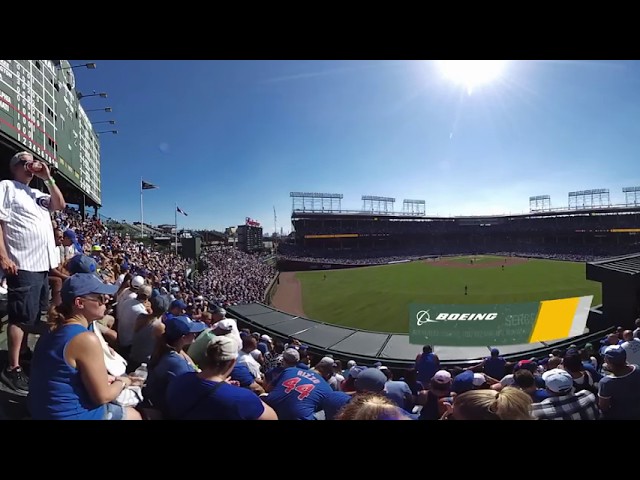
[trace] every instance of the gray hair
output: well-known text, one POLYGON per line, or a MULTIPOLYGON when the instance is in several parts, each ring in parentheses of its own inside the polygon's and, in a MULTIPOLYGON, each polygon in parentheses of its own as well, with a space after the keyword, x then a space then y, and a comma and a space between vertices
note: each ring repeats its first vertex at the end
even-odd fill
POLYGON ((27 151, 17 152, 11 159, 10 162, 10 167, 12 168, 21 161, 22 157, 26 155, 30 155, 33 159, 33 154, 27 151))

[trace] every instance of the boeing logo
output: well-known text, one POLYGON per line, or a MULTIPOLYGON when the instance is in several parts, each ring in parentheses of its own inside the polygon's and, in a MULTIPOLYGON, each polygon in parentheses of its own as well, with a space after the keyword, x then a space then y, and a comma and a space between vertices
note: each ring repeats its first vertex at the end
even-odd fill
POLYGON ((426 323, 439 323, 435 320, 430 320, 429 310, 424 311, 423 309, 423 311, 419 311, 416 316, 417 320, 417 326, 420 326, 426 323), (426 319, 423 318, 426 316, 426 319))
POLYGON ((497 313, 441 313, 436 316, 435 321, 430 318, 429 310, 421 310, 416 315, 416 322, 417 326, 421 326, 427 323, 439 323, 443 321, 458 321, 495 320, 499 314, 497 313))

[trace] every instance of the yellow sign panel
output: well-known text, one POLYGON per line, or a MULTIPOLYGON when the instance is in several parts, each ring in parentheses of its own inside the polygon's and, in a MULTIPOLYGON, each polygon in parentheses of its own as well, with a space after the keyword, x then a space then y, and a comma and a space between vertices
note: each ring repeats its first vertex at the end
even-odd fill
POLYGON ((304 238, 307 239, 317 239, 338 238, 356 238, 360 235, 356 234, 326 234, 324 235, 305 235, 304 238))

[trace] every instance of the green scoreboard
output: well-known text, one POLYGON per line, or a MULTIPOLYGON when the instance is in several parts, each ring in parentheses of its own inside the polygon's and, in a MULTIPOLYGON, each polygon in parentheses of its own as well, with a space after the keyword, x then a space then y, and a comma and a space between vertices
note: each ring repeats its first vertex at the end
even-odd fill
POLYGON ((100 151, 98 138, 88 117, 79 102, 75 82, 74 72, 67 60, 0 60, 0 134, 18 143, 37 157, 54 167, 66 178, 96 204, 101 206, 100 163, 100 151))

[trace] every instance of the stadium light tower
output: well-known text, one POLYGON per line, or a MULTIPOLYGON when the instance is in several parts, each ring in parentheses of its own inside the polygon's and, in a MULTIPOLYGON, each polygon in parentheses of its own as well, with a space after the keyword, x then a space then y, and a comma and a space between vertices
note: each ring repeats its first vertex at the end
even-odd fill
POLYGON ((100 124, 107 123, 111 125, 115 125, 116 121, 114 120, 106 120, 108 121, 104 121, 92 122, 93 126, 94 125, 100 124))
POLYGON ((85 63, 87 64, 83 64, 74 66, 65 67, 61 67, 60 70, 64 70, 71 69, 86 67, 88 69, 96 69, 96 64, 94 63, 85 63))
POLYGON ((94 132, 98 135, 106 133, 118 134, 118 130, 110 130, 108 131, 94 132))
POLYGON ((103 111, 109 113, 113 112, 112 111, 112 107, 105 107, 107 108, 91 109, 85 110, 84 109, 85 113, 90 112, 103 111))
POLYGON ((94 90, 93 94, 85 95, 79 91, 78 90, 77 95, 78 100, 80 100, 83 98, 98 96, 102 98, 107 98, 107 93, 103 92, 98 93, 95 91, 94 90))

